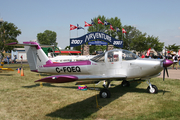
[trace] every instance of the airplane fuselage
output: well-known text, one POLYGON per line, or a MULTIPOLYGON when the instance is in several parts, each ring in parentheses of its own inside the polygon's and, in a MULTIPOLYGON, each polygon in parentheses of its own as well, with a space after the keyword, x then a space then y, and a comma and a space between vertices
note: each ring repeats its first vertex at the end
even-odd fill
POLYGON ((162 71, 163 67, 163 59, 159 60, 158 59, 154 60, 155 59, 151 59, 143 58, 145 59, 140 58, 136 58, 136 56, 133 57, 135 58, 130 57, 129 53, 127 54, 121 50, 112 50, 114 51, 105 52, 107 53, 103 55, 99 58, 97 57, 98 60, 94 59, 82 61, 72 62, 58 63, 48 64, 41 66, 37 66, 37 68, 38 72, 54 74, 59 74, 59 75, 63 74, 74 75, 107 75, 116 76, 120 75, 124 75, 128 76, 125 78, 130 79, 136 79, 147 78, 158 74, 162 71), (113 56, 110 56, 111 53, 113 53, 113 56), (125 56, 126 56, 126 58, 122 57, 125 56))

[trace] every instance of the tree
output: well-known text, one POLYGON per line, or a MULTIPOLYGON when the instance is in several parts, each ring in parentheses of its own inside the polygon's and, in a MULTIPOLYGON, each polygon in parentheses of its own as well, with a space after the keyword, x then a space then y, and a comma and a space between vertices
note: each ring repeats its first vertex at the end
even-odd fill
POLYGON ((65 49, 69 49, 70 51, 70 46, 66 46, 65 49))
POLYGON ((4 50, 6 51, 10 51, 15 47, 11 46, 4 46, 7 44, 13 42, 18 42, 17 37, 18 36, 21 34, 21 31, 18 29, 19 28, 12 23, 9 23, 6 21, 2 23, 0 27, 0 52, 1 54, 4 50))
POLYGON ((109 35, 110 35, 115 38, 115 37, 119 37, 116 39, 121 39, 122 34, 120 33, 122 32, 117 33, 116 30, 115 31, 111 30, 110 29, 110 25, 104 26, 106 25, 98 24, 98 18, 104 23, 104 21, 106 21, 112 25, 114 29, 116 29, 117 26, 120 30, 122 28, 121 25, 120 19, 116 17, 114 18, 109 18, 111 19, 104 17, 106 16, 101 16, 99 15, 98 17, 94 18, 93 17, 93 21, 94 21, 96 25, 91 26, 88 28, 88 32, 103 32, 109 35))
MULTIPOLYGON (((111 19, 104 17, 106 16, 101 16, 99 15, 98 17, 94 18, 93 17, 93 21, 94 21, 96 25, 91 26, 88 28, 88 32, 103 32, 113 37, 113 38, 120 39, 122 38, 122 32, 116 32, 116 27, 119 27, 117 28, 122 29, 121 24, 121 22, 119 18, 117 17, 113 18, 109 18, 111 19), (104 26, 106 25, 98 24, 98 18, 104 23, 104 21, 106 21, 112 25, 115 30, 110 30, 110 25, 104 26)), ((92 53, 96 50, 99 51, 97 50, 102 50, 102 51, 106 50, 106 46, 91 46, 90 49, 90 53, 92 53)))
POLYGON ((164 42, 160 42, 159 38, 157 37, 147 35, 149 36, 146 38, 148 43, 147 44, 148 49, 149 48, 153 48, 154 50, 158 52, 162 51, 164 46, 164 42))
POLYGON ((131 50, 135 50, 135 47, 139 41, 138 42, 138 37, 143 36, 147 35, 145 34, 147 33, 142 34, 142 32, 141 32, 137 29, 135 28, 137 27, 130 26, 126 26, 126 24, 123 28, 126 30, 126 34, 123 35, 123 49, 131 50))
POLYGON ((170 51, 173 51, 178 52, 178 51, 180 48, 180 46, 178 46, 175 44, 171 45, 165 46, 166 49, 170 51))
POLYGON ((46 30, 42 33, 38 33, 37 36, 38 42, 41 44, 48 45, 52 45, 57 46, 58 43, 56 41, 56 36, 57 38, 56 32, 48 30, 46 30))
MULTIPOLYGON (((81 45, 75 47, 73 47, 73 50, 76 50, 81 51, 81 45)), ((83 45, 82 46, 83 48, 83 45)))
POLYGON ((123 47, 124 49, 133 50, 139 51, 140 53, 144 51, 147 51, 148 48, 152 48, 157 51, 162 51, 164 45, 165 44, 160 42, 158 37, 150 36, 146 37, 147 35, 147 33, 143 33, 137 29, 135 28, 137 27, 130 26, 126 26, 125 24, 124 29, 125 29, 127 33, 124 35, 123 40, 123 44, 124 42, 123 47))
POLYGON ((133 39, 133 42, 132 42, 134 50, 139 51, 141 53, 146 50, 148 49, 147 44, 147 43, 145 35, 146 37, 146 33, 138 35, 133 39))
MULTIPOLYGON (((104 16, 99 16, 95 18, 92 18, 96 25, 91 26, 88 28, 88 32, 95 32, 100 31, 98 32, 103 32, 117 39, 122 40, 123 40, 123 49, 131 50, 135 50, 141 52, 141 53, 145 51, 150 48, 154 48, 157 52, 162 51, 164 44, 165 43, 160 42, 159 38, 157 37, 147 35, 147 33, 143 33, 137 29, 135 28, 137 27, 130 26, 124 25, 126 26, 122 26, 121 23, 120 19, 116 17, 115 18, 111 18, 109 19, 104 16), (112 25, 114 29, 116 29, 117 26, 121 31, 123 27, 126 31, 126 33, 118 32, 116 30, 110 30, 110 26, 108 24, 107 26, 100 24, 98 24, 98 17, 103 23, 105 20, 112 25)), ((90 51, 92 51, 96 49, 96 50, 101 47, 97 46, 94 46, 96 47, 91 46, 90 49, 90 51)), ((104 45, 104 49, 101 50, 105 50, 106 47, 104 45)))

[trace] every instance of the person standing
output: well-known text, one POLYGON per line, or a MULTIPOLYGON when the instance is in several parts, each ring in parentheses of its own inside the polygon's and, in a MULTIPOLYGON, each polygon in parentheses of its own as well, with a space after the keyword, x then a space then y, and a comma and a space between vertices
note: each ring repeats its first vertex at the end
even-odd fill
POLYGON ((22 67, 23 55, 21 55, 21 69, 22 67))
POLYGON ((174 55, 173 58, 173 70, 175 65, 176 67, 176 71, 177 69, 177 65, 178 59, 177 55, 174 55))
POLYGON ((7 62, 9 65, 9 59, 10 59, 9 55, 7 55, 7 62))
POLYGON ((2 62, 3 58, 3 54, 1 52, 0 54, 0 62, 2 62))
POLYGON ((180 67, 180 55, 178 58, 179 65, 180 67))

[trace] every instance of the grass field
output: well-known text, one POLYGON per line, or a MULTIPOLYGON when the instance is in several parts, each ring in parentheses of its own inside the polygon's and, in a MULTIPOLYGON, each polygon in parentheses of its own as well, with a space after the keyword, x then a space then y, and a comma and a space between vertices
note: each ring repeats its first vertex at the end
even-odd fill
MULTIPOLYGON (((156 85, 159 90, 159 94, 150 94, 146 92, 147 84, 146 82, 141 83, 133 82, 131 83, 130 87, 126 88, 120 86, 121 82, 117 81, 113 81, 110 88, 111 94, 111 98, 107 99, 103 99, 99 98, 99 91, 90 90, 84 91, 78 91, 75 83, 51 84, 43 83, 43 87, 40 87, 39 83, 34 83, 34 81, 40 79, 39 74, 31 72, 27 64, 23 64, 24 68, 24 76, 19 75, 16 69, 22 65, 19 64, 14 64, 10 65, 4 65, 4 67, 12 67, 16 71, 4 72, 0 73, 0 120, 48 120, 71 119, 82 119, 89 120, 93 119, 102 120, 106 119, 110 120, 119 119, 141 120, 148 119, 167 119, 180 120, 180 81, 178 80, 167 79, 164 81, 160 78, 151 79, 151 83, 156 85), (96 108, 96 96, 97 94, 98 104, 103 107, 100 109, 96 108)), ((102 83, 95 87, 102 88, 102 83)), ((89 87, 94 87, 94 85, 86 85, 89 87)), ((45 73, 42 77, 46 77, 45 73)))

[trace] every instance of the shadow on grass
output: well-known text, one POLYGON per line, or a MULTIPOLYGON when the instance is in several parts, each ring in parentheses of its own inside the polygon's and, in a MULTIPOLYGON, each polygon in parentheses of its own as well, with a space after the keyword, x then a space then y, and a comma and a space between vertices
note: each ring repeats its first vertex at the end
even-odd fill
POLYGON ((9 73, 5 74, 3 73, 2 75, 0 72, 0 76, 13 76, 15 74, 7 74, 9 73))
MULTIPOLYGON (((36 84, 32 85, 26 86, 21 86, 24 88, 28 88, 39 87, 40 85, 41 84, 36 84)), ((57 87, 59 86, 52 85, 49 83, 43 83, 42 85, 48 87, 57 87)))
POLYGON ((36 76, 51 76, 51 74, 42 73, 40 74, 36 74, 36 76))
MULTIPOLYGON (((77 87, 67 86, 59 86, 53 85, 50 83, 42 83, 42 86, 45 87, 58 87, 56 88, 60 87, 58 88, 64 88, 77 89, 77 87)), ((23 86, 21 87, 26 88, 40 87, 40 84, 33 84, 35 85, 23 86)))
MULTIPOLYGON (((58 87, 56 88, 60 87, 58 88, 64 88, 77 89, 78 87, 78 85, 74 86, 75 87, 69 86, 59 86, 53 85, 50 83, 43 83, 41 84, 45 87, 58 87)), ((40 85, 40 83, 37 83, 32 85, 26 86, 21 86, 24 88, 28 88, 39 87, 40 85)), ((100 91, 100 88, 94 87, 96 88, 93 87, 89 87, 86 89, 90 90, 94 90, 95 88, 96 91, 100 91)), ((110 86, 116 86, 114 84, 110 86)))
MULTIPOLYGON (((59 109, 53 112, 46 115, 46 116, 59 118, 66 119, 83 119, 88 117, 92 114, 98 111, 100 109, 96 108, 96 95, 76 103, 74 103, 59 109)), ((119 85, 109 89, 111 92, 111 98, 105 99, 103 99, 99 98, 99 95, 97 93, 99 105, 104 107, 105 106, 127 93, 130 92, 144 93, 148 90, 144 89, 138 88, 134 88, 141 83, 133 83, 132 82, 131 87, 123 87, 119 85)), ((159 92, 169 92, 167 91, 159 90, 159 92)))

